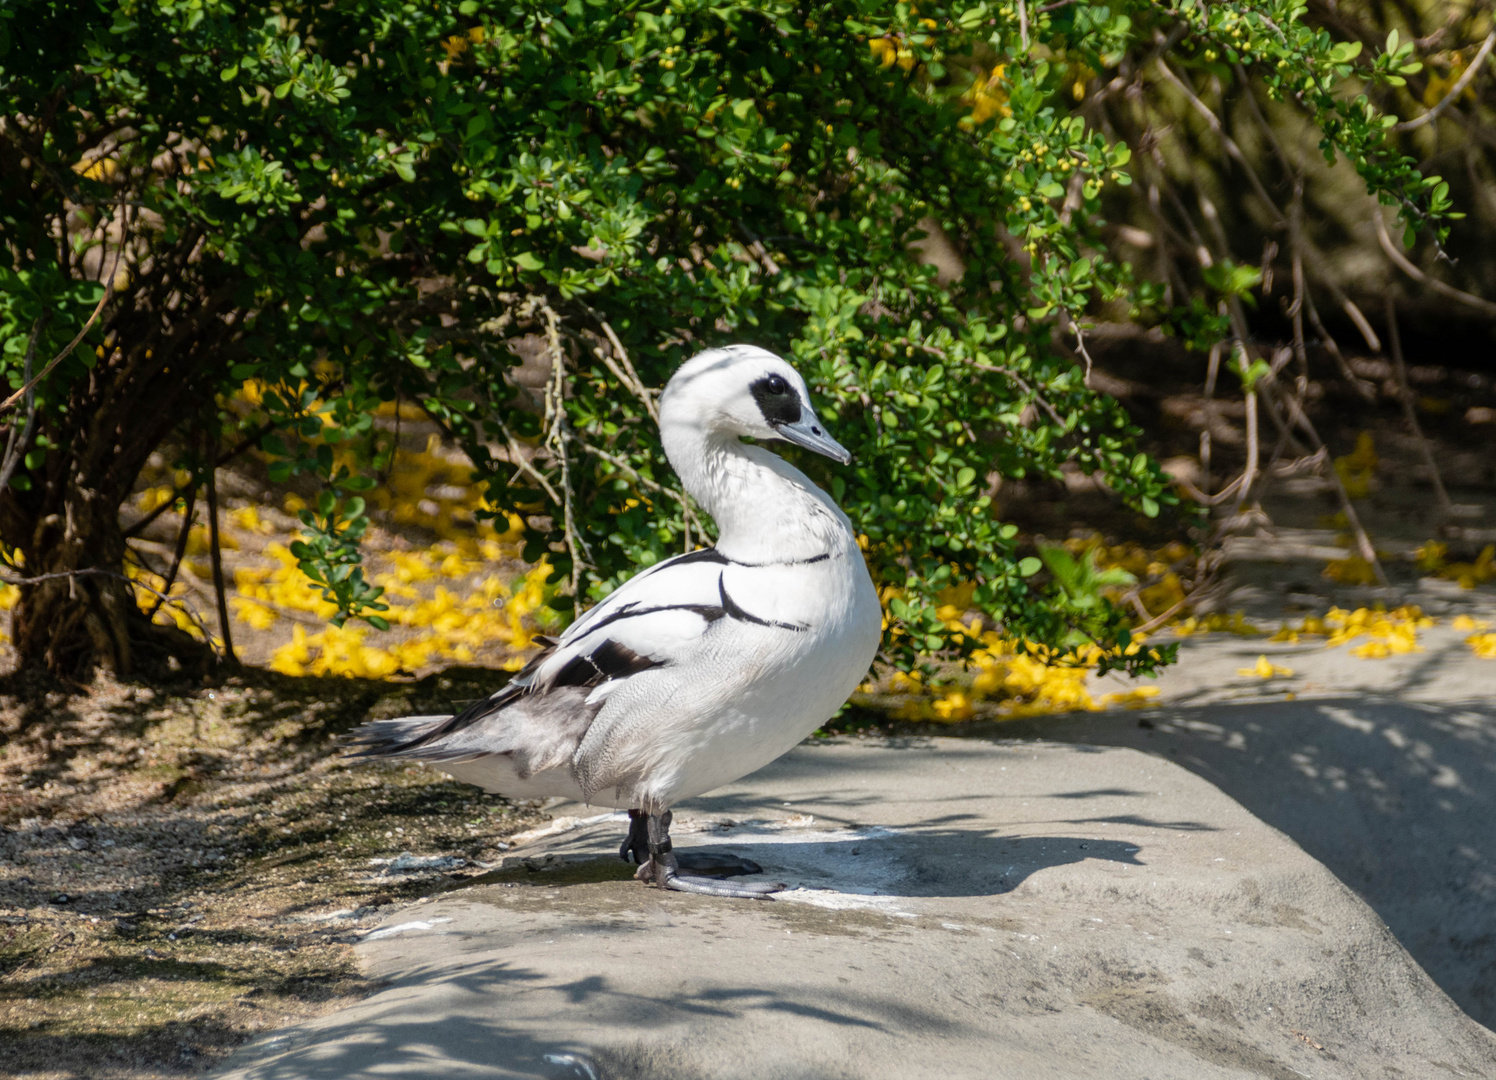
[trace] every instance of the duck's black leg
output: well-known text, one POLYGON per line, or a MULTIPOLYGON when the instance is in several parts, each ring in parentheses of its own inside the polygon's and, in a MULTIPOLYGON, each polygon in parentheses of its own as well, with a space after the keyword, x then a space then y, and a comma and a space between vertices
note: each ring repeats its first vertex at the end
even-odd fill
MULTIPOLYGON (((751 860, 730 854, 709 852, 683 852, 676 854, 678 869, 693 874, 720 878, 762 873, 762 867, 751 860)), ((641 810, 631 809, 629 831, 620 848, 619 855, 624 861, 642 865, 648 862, 650 857, 647 836, 647 813, 641 810)))
POLYGON ((625 861, 642 865, 648 862, 649 856, 646 821, 648 816, 643 810, 631 809, 629 813, 629 831, 619 851, 620 858, 625 861))
POLYGON ((659 886, 670 890, 733 898, 765 898, 786 888, 785 884, 770 882, 729 882, 713 878, 680 875, 680 860, 673 853, 668 830, 673 816, 668 810, 660 814, 649 814, 646 818, 647 846, 649 861, 641 865, 635 877, 643 881, 652 881, 659 886))

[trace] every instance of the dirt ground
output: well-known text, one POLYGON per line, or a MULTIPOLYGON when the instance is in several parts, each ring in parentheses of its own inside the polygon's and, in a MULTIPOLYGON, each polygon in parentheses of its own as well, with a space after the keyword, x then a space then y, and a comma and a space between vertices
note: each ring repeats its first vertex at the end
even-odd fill
POLYGON ((197 1073, 255 1032, 336 1008, 374 989, 354 968, 349 943, 391 907, 485 869, 502 855, 505 837, 540 820, 536 809, 484 795, 425 768, 358 765, 330 753, 332 739, 366 717, 445 708, 491 690, 495 673, 472 669, 403 685, 344 679, 289 678, 251 668, 238 675, 151 689, 101 680, 79 694, 12 681, 0 687, 0 1073, 40 1080, 170 1077, 197 1073))

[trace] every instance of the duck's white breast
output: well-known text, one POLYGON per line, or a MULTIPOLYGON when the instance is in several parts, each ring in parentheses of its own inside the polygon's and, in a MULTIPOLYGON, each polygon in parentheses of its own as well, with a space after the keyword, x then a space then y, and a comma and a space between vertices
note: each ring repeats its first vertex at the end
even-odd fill
POLYGON ((728 566, 722 574, 723 591, 739 612, 710 624, 689 659, 634 676, 610 695, 577 753, 578 776, 595 801, 634 806, 665 806, 733 781, 784 754, 835 713, 866 673, 876 653, 881 634, 881 608, 860 555, 854 550, 820 562, 773 566, 728 566))

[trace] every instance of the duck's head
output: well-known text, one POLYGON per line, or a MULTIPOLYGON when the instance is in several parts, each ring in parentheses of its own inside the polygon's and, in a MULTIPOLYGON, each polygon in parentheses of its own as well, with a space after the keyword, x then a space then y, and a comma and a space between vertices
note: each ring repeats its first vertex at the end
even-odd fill
POLYGON ((734 345, 705 351, 683 364, 666 384, 660 402, 661 431, 669 442, 672 429, 697 429, 707 436, 789 441, 845 464, 851 461, 850 453, 830 436, 812 408, 806 384, 797 371, 781 357, 752 345, 734 345))

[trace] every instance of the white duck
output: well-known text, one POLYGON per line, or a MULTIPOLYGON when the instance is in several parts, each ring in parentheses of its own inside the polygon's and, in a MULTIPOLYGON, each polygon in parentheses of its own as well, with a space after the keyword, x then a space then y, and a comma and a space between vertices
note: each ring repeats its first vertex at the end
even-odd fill
MULTIPOLYGON (((668 833, 673 804, 733 781, 784 754, 831 716, 865 675, 881 640, 881 607, 848 518, 826 494, 779 456, 741 439, 787 440, 847 464, 851 456, 816 419, 803 379, 786 361, 762 348, 740 345, 702 352, 674 373, 659 402, 663 448, 687 491, 718 523, 718 544, 666 560, 640 573, 583 615, 500 691, 453 717, 413 717, 369 723, 354 736, 368 755, 429 761, 458 779, 513 798, 558 796, 631 810, 631 829, 620 855, 642 864, 636 876, 670 889, 726 896, 763 896, 783 887, 682 875, 668 833)), ((736 873, 758 871, 740 859, 736 873)))

